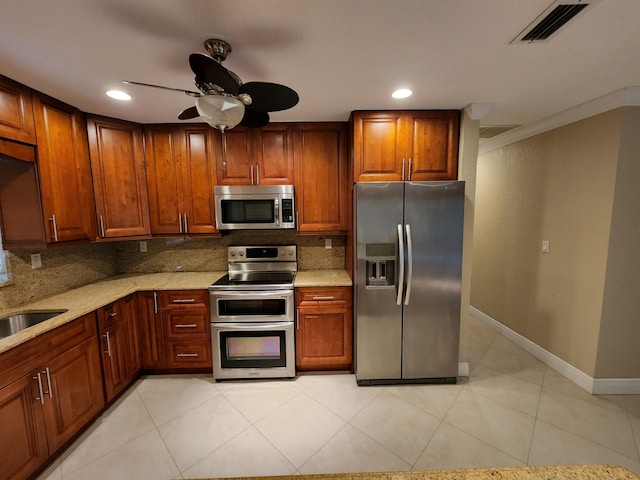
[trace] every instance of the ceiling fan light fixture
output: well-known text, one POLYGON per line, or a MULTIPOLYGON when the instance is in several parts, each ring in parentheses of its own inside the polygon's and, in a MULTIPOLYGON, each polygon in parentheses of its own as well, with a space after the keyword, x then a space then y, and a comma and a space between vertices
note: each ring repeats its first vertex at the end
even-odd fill
POLYGON ((201 118, 211 126, 220 130, 230 129, 239 124, 244 115, 245 107, 243 102, 231 96, 217 95, 206 95, 196 98, 196 108, 201 118))

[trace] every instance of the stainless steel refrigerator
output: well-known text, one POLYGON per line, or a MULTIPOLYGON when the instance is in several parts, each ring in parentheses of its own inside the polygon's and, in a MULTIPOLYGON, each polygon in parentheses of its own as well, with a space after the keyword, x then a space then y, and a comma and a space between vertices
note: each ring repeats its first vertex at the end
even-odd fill
POLYGON ((359 385, 405 383, 455 383, 458 369, 463 226, 464 218, 464 182, 440 182, 376 182, 356 183, 354 190, 355 252, 355 291, 354 312, 355 316, 356 378, 359 385))

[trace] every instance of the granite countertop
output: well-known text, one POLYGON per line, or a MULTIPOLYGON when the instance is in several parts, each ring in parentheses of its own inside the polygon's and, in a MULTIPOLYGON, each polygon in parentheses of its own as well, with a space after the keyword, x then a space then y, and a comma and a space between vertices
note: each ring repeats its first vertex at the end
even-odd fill
POLYGON ((628 470, 618 466, 606 465, 579 465, 577 466, 552 466, 475 469, 395 472, 301 475, 260 477, 238 477, 233 480, 640 480, 637 476, 628 470))
MULTIPOLYGON (((227 273, 226 271, 216 271, 212 272, 180 272, 118 275, 58 294, 53 295, 17 306, 0 310, 0 318, 22 311, 67 310, 66 312, 0 340, 0 353, 19 345, 39 335, 71 321, 81 316, 137 291, 206 289, 214 282, 227 273)), ((297 272, 295 287, 318 286, 351 286, 351 281, 345 270, 311 270, 297 272)))

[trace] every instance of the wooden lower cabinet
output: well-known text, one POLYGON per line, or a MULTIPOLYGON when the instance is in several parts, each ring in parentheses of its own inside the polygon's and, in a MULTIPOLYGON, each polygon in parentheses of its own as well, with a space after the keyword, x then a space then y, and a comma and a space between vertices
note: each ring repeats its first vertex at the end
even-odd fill
POLYGON ((130 295, 97 310, 102 352, 104 380, 107 401, 111 400, 116 396, 136 378, 141 368, 140 349, 137 328, 138 321, 136 295, 130 295))
POLYGON ((296 370, 301 371, 336 370, 352 370, 353 354, 352 295, 351 287, 305 287, 296 289, 296 370))
POLYGON ((95 315, 91 313, 40 336, 0 355, 0 442, 0 479, 24 479, 36 471, 100 412, 105 404, 102 381, 95 315))
POLYGON ((166 367, 170 369, 191 368, 212 368, 209 304, 209 290, 180 290, 158 292, 159 302, 159 309, 163 331, 164 347, 166 367))
POLYGON ((205 370, 212 369, 209 303, 209 294, 207 290, 176 290, 172 291, 138 292, 138 309, 140 317, 140 343, 142 351, 142 368, 147 371, 192 369, 205 370))

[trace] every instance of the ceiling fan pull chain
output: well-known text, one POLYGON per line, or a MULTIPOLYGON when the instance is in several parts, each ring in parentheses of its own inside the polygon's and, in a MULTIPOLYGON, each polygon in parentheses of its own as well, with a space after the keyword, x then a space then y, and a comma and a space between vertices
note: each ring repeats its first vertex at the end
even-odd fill
POLYGON ((226 163, 227 165, 226 158, 226 140, 225 129, 223 128, 221 129, 222 147, 222 168, 226 170, 226 163))

